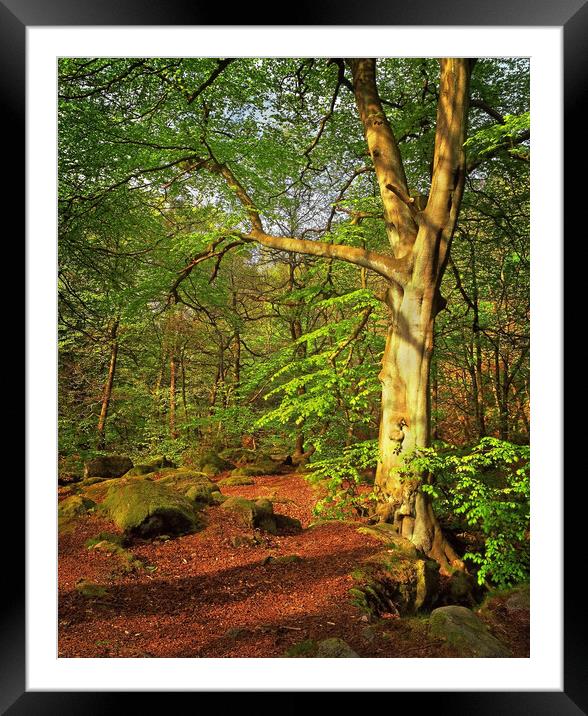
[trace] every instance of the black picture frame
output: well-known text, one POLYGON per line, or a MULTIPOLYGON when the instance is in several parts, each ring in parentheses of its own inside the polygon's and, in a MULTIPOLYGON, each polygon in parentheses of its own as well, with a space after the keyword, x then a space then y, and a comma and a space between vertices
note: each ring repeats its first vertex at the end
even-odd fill
MULTIPOLYGON (((447 1, 421 0, 417 3, 371 0, 355 3, 350 0, 327 1, 321 4, 300 2, 290 7, 290 16, 273 16, 271 7, 263 16, 265 25, 492 26, 556 26, 564 28, 564 156, 565 178, 564 208, 565 226, 569 229, 578 208, 583 206, 584 182, 574 181, 570 173, 585 155, 585 116, 581 105, 588 86, 588 2, 584 0, 492 0, 447 1)), ((2 173, 3 197, 10 200, 11 217, 24 216, 25 201, 18 182, 18 168, 24 165, 26 28, 30 26, 183 25, 255 25, 249 3, 229 10, 222 4, 182 3, 176 0, 156 3, 145 0, 103 0, 99 3, 86 0, 0 0, 0 94, 3 118, 6 123, 4 149, 7 165, 2 173)), ((560 692, 521 691, 513 692, 393 692, 390 703, 396 710, 410 704, 434 708, 436 713, 466 714, 509 714, 560 715, 588 713, 588 674, 584 620, 583 590, 574 580, 581 578, 585 555, 574 508, 579 511, 585 504, 585 479, 579 479, 564 494, 565 515, 564 530, 564 690, 560 692)), ((25 680, 25 630, 24 549, 17 550, 16 531, 3 557, 6 602, 0 616, 0 710, 10 714, 95 714, 116 713, 136 705, 137 693, 105 692, 27 692, 25 680)), ((149 710, 159 710, 175 693, 148 693, 149 710)), ((5 488, 12 505, 22 503, 23 487, 14 479, 5 488)), ((568 426, 563 448, 583 443, 579 428, 568 426)), ((565 271, 570 264, 565 254, 565 271)), ((554 192, 563 190, 555 185, 554 192)), ((563 431, 563 425, 553 429, 563 431)))

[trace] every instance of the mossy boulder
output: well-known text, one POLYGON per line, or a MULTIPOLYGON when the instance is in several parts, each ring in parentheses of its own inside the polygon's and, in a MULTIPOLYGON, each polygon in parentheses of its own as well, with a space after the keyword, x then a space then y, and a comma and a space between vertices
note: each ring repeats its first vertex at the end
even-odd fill
POLYGON ((272 534, 277 534, 277 528, 272 503, 268 500, 263 499, 255 501, 246 499, 238 496, 232 496, 222 503, 221 509, 234 513, 238 516, 243 524, 248 527, 261 529, 272 534))
POLYGON ((92 477, 119 478, 133 468, 133 463, 129 457, 117 455, 110 455, 108 456, 100 456, 87 461, 84 466, 84 479, 92 477))
POLYGON ((236 466, 232 461, 224 459, 216 452, 212 450, 206 450, 197 455, 194 461, 194 466, 200 470, 204 471, 204 467, 210 474, 217 474, 223 471, 230 470, 236 466), (214 469, 218 472, 212 473, 209 472, 214 469))
POLYGON ((329 638, 318 642, 315 657, 318 658, 359 658, 359 655, 345 642, 339 638, 329 638))
POLYGON ((308 639, 297 643, 288 648, 284 655, 286 658, 312 658, 316 656, 317 648, 317 643, 312 640, 308 639))
POLYGON ((177 467, 174 462, 165 456, 161 455, 146 460, 143 464, 149 467, 151 467, 155 470, 159 470, 165 468, 175 468, 177 467))
POLYGON ((431 614, 429 622, 429 632, 431 636, 443 639, 463 657, 502 658, 511 656, 508 648, 492 635, 482 620, 468 608, 461 606, 446 606, 435 609, 431 614))
POLYGON ((181 469, 177 469, 168 473, 163 477, 158 480, 158 484, 163 484, 179 492, 184 495, 192 502, 207 504, 214 504, 220 502, 220 490, 217 484, 213 482, 205 475, 201 472, 197 471, 181 469))
POLYGON ((161 471, 162 470, 175 469, 176 465, 165 456, 157 456, 142 463, 137 464, 128 471, 123 477, 129 477, 145 475, 161 471))
POLYGON ((109 490, 112 486, 141 481, 148 481, 152 479, 150 475, 133 476, 129 477, 125 475, 123 477, 97 480, 91 479, 83 481, 80 487, 82 495, 96 502, 102 502, 106 496, 109 490))
POLYGON ((274 514, 274 518, 278 531, 296 535, 302 531, 302 524, 298 519, 282 514, 274 514))
POLYGON ((96 503, 92 500, 82 495, 73 495, 60 502, 58 506, 58 516, 60 520, 67 520, 75 518, 85 514, 90 510, 96 507, 96 503))
POLYGON ((270 459, 262 459, 250 464, 242 465, 237 467, 231 471, 231 477, 246 477, 268 475, 276 474, 279 470, 279 466, 270 459))
POLYGON ((200 526, 200 520, 193 504, 186 497, 170 487, 153 481, 141 480, 111 486, 102 505, 117 526, 128 534, 149 537, 164 534, 174 535, 191 532, 200 526))
POLYGON ((356 584, 350 591, 351 601, 369 616, 378 617, 386 613, 396 614, 401 616, 410 615, 431 607, 437 599, 439 587, 439 566, 435 561, 422 558, 405 557, 400 553, 386 551, 371 556, 357 569, 352 574, 356 584))
POLYGON ((109 532, 102 532, 94 537, 90 538, 85 542, 85 546, 89 549, 93 548, 98 543, 106 541, 123 548, 128 544, 128 539, 125 535, 109 532))
POLYGON ((441 605, 458 605, 472 607, 476 605, 481 594, 481 587, 477 583, 476 578, 462 570, 456 570, 443 582, 439 601, 441 605))
POLYGON ((255 481, 249 477, 243 476, 238 475, 233 473, 230 477, 219 480, 218 484, 222 486, 238 486, 253 485, 255 481))
POLYGON ((146 464, 137 464, 126 473, 125 473, 124 477, 130 477, 141 476, 149 474, 156 472, 156 468, 146 464))
POLYGON ((226 448, 220 451, 217 455, 222 459, 234 465, 232 466, 242 466, 256 461, 259 456, 258 452, 254 450, 242 447, 237 447, 235 448, 226 448))

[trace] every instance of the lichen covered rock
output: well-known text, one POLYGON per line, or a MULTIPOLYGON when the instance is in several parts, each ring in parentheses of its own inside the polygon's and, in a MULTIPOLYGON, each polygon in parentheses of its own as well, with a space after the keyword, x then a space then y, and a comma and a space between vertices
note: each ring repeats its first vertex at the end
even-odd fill
POLYGON ((156 482, 142 480, 113 485, 109 490, 103 504, 109 515, 118 527, 129 534, 148 537, 164 534, 180 534, 194 531, 201 523, 194 506, 186 497, 170 487, 156 482))
POLYGON ((117 455, 111 455, 109 456, 100 456, 87 461, 84 466, 84 479, 92 477, 119 478, 133 468, 133 463, 129 457, 117 455))
POLYGON ((468 608, 461 606, 446 606, 435 609, 431 614, 429 622, 429 631, 431 636, 443 639, 463 657, 477 657, 494 658, 509 657, 510 653, 506 646, 492 635, 482 620, 468 608))

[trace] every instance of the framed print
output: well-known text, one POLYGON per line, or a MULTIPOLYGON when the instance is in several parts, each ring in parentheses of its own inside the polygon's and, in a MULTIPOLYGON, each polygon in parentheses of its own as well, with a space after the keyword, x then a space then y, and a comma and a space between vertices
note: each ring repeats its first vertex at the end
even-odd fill
MULTIPOLYGON (((231 17, 231 24, 220 23, 222 13, 215 13, 211 8, 184 8, 180 3, 152 4, 131 1, 107 4, 75 3, 65 1, 36 5, 33 1, 0 0, 0 51, 3 59, 2 96, 11 137, 22 123, 26 126, 26 208, 27 294, 27 477, 26 478, 26 554, 10 548, 8 558, 14 560, 10 573, 10 602, 2 614, 2 707, 8 713, 77 713, 88 708, 92 712, 121 709, 137 692, 149 692, 148 699, 169 698, 172 691, 292 691, 293 692, 336 691, 390 691, 407 704, 416 696, 428 707, 451 713, 588 713, 580 588, 570 581, 578 574, 578 564, 583 564, 578 545, 583 543, 578 532, 580 521, 570 516, 574 505, 582 505, 582 484, 568 483, 564 492, 563 394, 563 216, 567 220, 581 205, 581 184, 568 177, 563 190, 563 157, 567 171, 577 163, 583 149, 579 102, 586 90, 585 33, 588 31, 588 11, 581 0, 555 6, 505 2, 491 7, 480 2, 469 3, 466 8, 455 2, 444 5, 441 13, 437 3, 393 8, 379 1, 358 7, 350 4, 304 10, 290 25, 254 24, 242 9, 231 17), (429 509, 417 506, 432 498, 420 482, 410 499, 406 480, 398 488, 404 497, 394 504, 394 490, 384 478, 382 432, 389 433, 391 464, 418 432, 419 413, 410 403, 408 387, 400 404, 408 419, 394 408, 394 420, 383 430, 385 411, 375 417, 376 433, 363 434, 359 417, 355 422, 348 416, 362 403, 362 391, 355 393, 356 385, 370 385, 361 371, 362 361, 352 355, 354 340, 379 311, 361 291, 367 288, 365 272, 372 271, 388 282, 399 271, 409 274, 405 264, 400 267, 404 234, 398 227, 415 226, 414 246, 427 233, 423 226, 435 226, 436 257, 431 265, 442 267, 431 283, 433 300, 439 313, 442 311, 440 290, 444 270, 456 275, 455 291, 465 302, 466 313, 492 311, 482 300, 472 301, 465 278, 469 278, 472 264, 452 263, 442 237, 450 245, 467 175, 460 129, 455 130, 455 142, 423 140, 423 152, 430 151, 431 191, 409 193, 401 171, 389 176, 377 168, 383 139, 372 134, 381 130, 373 124, 375 95, 369 93, 370 61, 356 58, 421 58, 422 66, 407 62, 404 72, 422 73, 415 85, 435 96, 437 124, 450 129, 458 124, 459 107, 468 101, 459 99, 460 86, 465 98, 473 64, 466 58, 504 58, 505 64, 522 60, 519 68, 530 67, 530 120, 523 104, 511 115, 508 108, 497 110, 478 99, 479 109, 495 119, 501 129, 496 133, 480 130, 465 144, 472 151, 482 156, 498 150, 510 151, 512 157, 530 167, 530 245, 531 350, 530 350, 531 419, 528 418, 528 400, 517 402, 517 430, 526 431, 526 440, 513 438, 511 448, 531 442, 531 465, 535 477, 531 491, 531 527, 504 523, 498 531, 496 543, 530 541, 531 647, 529 657, 524 652, 482 652, 484 661, 470 657, 476 654, 441 649, 438 654, 447 658, 431 658, 435 653, 400 651, 395 658, 385 650, 380 654, 373 645, 358 655, 354 649, 347 655, 367 658, 333 662, 332 659, 282 659, 282 656, 335 656, 307 637, 307 641, 298 640, 298 632, 306 633, 285 609, 280 621, 272 610, 269 580, 261 575, 256 583, 258 609, 265 609, 263 624, 271 624, 267 629, 243 629, 241 623, 219 620, 214 629, 223 629, 222 635, 210 630, 207 644, 222 644, 228 633, 237 642, 247 632, 247 638, 276 646, 269 658, 262 658, 259 649, 230 651, 201 647, 188 634, 182 643, 192 646, 174 650, 167 629, 174 609, 163 604, 167 588, 175 590, 179 604, 196 603, 204 580, 223 591, 206 569, 193 569, 189 579, 172 577, 199 556, 195 551, 202 542, 181 553, 180 566, 164 566, 164 554, 170 553, 174 528, 182 535, 195 530, 194 501, 200 510, 202 501, 219 512, 228 509, 232 498, 236 516, 250 508, 250 528, 264 523, 266 533, 277 539, 223 532, 219 526, 219 541, 233 540, 233 547, 258 548, 261 540, 268 556, 262 562, 268 575, 273 562, 283 566, 286 583, 289 573, 275 544, 288 543, 289 529, 296 535, 297 512, 288 512, 289 494, 275 491, 276 480, 262 495, 247 485, 267 486, 258 480, 261 468, 246 461, 266 433, 248 427, 242 405, 231 413, 231 392, 239 390, 248 377, 244 367, 258 360, 256 371, 270 364, 271 340, 267 338, 265 324, 251 338, 245 329, 216 313, 220 300, 214 294, 218 272, 222 276, 230 250, 237 249, 230 279, 225 275, 222 291, 242 279, 248 285, 242 318, 245 323, 270 320, 258 307, 266 304, 251 297, 261 275, 277 287, 283 279, 291 297, 279 299, 290 308, 297 299, 303 303, 310 300, 309 288, 296 283, 297 271, 313 270, 309 274, 315 282, 319 264, 286 264, 274 273, 259 273, 266 256, 262 249, 341 259, 358 272, 352 280, 362 284, 346 290, 361 322, 340 322, 339 333, 316 330, 305 343, 304 332, 293 318, 287 326, 294 341, 294 359, 301 361, 283 391, 290 397, 283 403, 274 403, 276 390, 267 394, 274 409, 271 418, 255 417, 255 425, 279 424, 281 411, 290 410, 293 425, 307 426, 296 436, 296 449, 272 443, 272 450, 263 456, 286 474, 294 460, 306 464, 316 449, 314 442, 327 444, 330 438, 327 428, 318 436, 320 422, 312 423, 312 410, 323 419, 334 406, 324 396, 333 385, 331 374, 324 380, 323 388, 315 390, 317 405, 301 405, 311 382, 301 382, 297 370, 309 370, 308 340, 321 341, 321 336, 336 335, 327 343, 332 366, 340 356, 346 356, 345 370, 357 360, 357 371, 346 389, 355 396, 347 406, 344 395, 335 403, 350 424, 341 423, 347 431, 347 446, 377 443, 377 426, 381 426, 372 483, 376 491, 389 489, 387 499, 396 509, 383 516, 381 505, 371 513, 360 496, 372 494, 367 488, 325 493, 323 509, 331 508, 336 501, 342 524, 351 519, 345 509, 355 510, 352 515, 377 515, 383 522, 395 524, 400 538, 418 545, 430 557, 442 564, 442 573, 449 581, 466 548, 458 555, 443 543, 432 516, 430 522, 422 522, 429 509), (70 292, 88 311, 109 318, 103 321, 109 333, 91 338, 81 373, 74 364, 71 375, 82 384, 93 369, 94 361, 100 363, 96 375, 109 375, 105 382, 95 378, 94 384, 71 394, 71 415, 67 424, 60 418, 60 431, 70 430, 75 450, 85 450, 77 436, 86 429, 82 412, 76 412, 79 396, 93 404, 89 420, 98 421, 98 451, 85 453, 84 484, 91 486, 93 480, 97 496, 102 488, 102 481, 123 476, 120 504, 113 498, 119 488, 110 487, 110 516, 125 533, 137 538, 134 554, 126 550, 127 544, 104 532, 108 525, 99 522, 101 535, 92 542, 93 536, 84 534, 84 539, 91 538, 71 552, 69 565, 100 543, 108 554, 124 561, 130 571, 139 563, 143 581, 154 585, 150 592, 151 621, 144 627, 152 633, 147 641, 142 635, 140 608, 128 606, 134 600, 142 601, 132 582, 122 580, 120 614, 111 606, 107 590, 94 595, 95 601, 83 602, 84 586, 72 566, 72 584, 68 606, 60 617, 57 643, 57 515, 50 514, 55 506, 57 408, 57 127, 58 67, 64 68, 65 89, 59 84, 59 94, 72 100, 72 113, 88 111, 82 101, 93 94, 94 75, 104 78, 101 87, 109 87, 129 76, 132 82, 142 58, 152 58, 144 77, 155 77, 154 87, 159 84, 178 87, 188 105, 200 100, 219 77, 227 77, 226 71, 235 60, 250 59, 249 71, 240 73, 234 87, 235 96, 242 97, 238 86, 251 87, 263 59, 319 57, 325 61, 324 71, 339 78, 330 106, 321 115, 304 115, 307 125, 289 123, 283 118, 289 111, 303 115, 308 94, 324 86, 318 78, 314 87, 303 64, 268 81, 267 98, 260 100, 259 109, 232 108, 220 96, 218 114, 202 100, 202 145, 209 153, 204 157, 172 136, 182 136, 181 120, 161 125, 169 142, 151 141, 144 129, 113 131, 118 117, 131 109, 125 103, 132 96, 131 105, 151 92, 151 85, 138 88, 130 83, 125 90, 131 94, 111 95, 93 121, 98 128, 94 136, 73 125, 67 140, 71 151, 79 151, 98 164, 87 172, 91 179, 74 171, 67 177, 83 200, 84 184, 95 181, 97 187, 109 164, 129 160, 131 155, 99 154, 100 131, 115 137, 119 146, 140 147, 143 165, 149 167, 153 150, 177 152, 155 168, 168 170, 146 205, 150 218, 139 227, 153 237, 153 247, 167 246, 164 226, 208 227, 206 230, 185 228, 182 242, 172 247, 178 263, 168 270, 162 254, 149 254, 150 266, 168 271, 161 279, 155 272, 144 284, 150 290, 156 281, 167 281, 172 273, 177 279, 160 305, 153 298, 148 309, 156 317, 138 318, 121 329, 121 300, 134 300, 121 289, 124 299, 113 299, 109 287, 90 288, 82 282, 70 292), (375 171, 374 191, 383 191, 386 230, 394 250, 393 255, 373 249, 361 234, 364 220, 383 217, 376 199, 364 202, 333 193, 331 218, 328 218, 328 241, 312 235, 314 224, 292 219, 289 225, 281 208, 271 203, 277 195, 263 189, 261 175, 268 168, 261 162, 251 170, 249 186, 231 170, 231 158, 245 156, 255 149, 255 124, 267 121, 264 113, 284 92, 286 95, 289 81, 299 82, 276 121, 284 143, 274 141, 271 151, 285 164, 291 160, 286 144, 296 141, 304 149, 308 164, 301 170, 321 172, 311 162, 318 144, 323 152, 340 90, 348 92, 350 102, 355 96, 366 142, 366 168, 355 169, 349 184, 358 176, 375 171), (156 395, 163 406, 161 422, 166 436, 158 438, 171 460, 164 456, 154 469, 136 458, 120 469, 91 465, 103 457, 109 440, 107 419, 116 365, 121 365, 119 343, 124 346, 122 364, 130 377, 126 390, 137 406, 156 395), (213 355, 203 385, 193 388, 206 396, 208 416, 188 419, 192 385, 188 383, 188 400, 186 399, 186 366, 205 364, 208 359, 192 357, 183 333, 190 322, 181 311, 193 309, 195 298, 181 281, 199 281, 191 271, 207 259, 209 272, 200 290, 211 297, 211 308, 198 305, 208 318, 202 324, 191 323, 191 331, 202 331, 203 356, 213 355), (196 440, 211 431, 209 415, 218 416, 215 430, 233 431, 236 447, 225 442, 215 452, 192 456, 188 445, 183 446, 181 459, 173 453, 175 440, 183 429, 196 440), (150 504, 170 489, 160 479, 175 489, 173 503, 142 517, 119 517, 123 506, 130 504, 131 492, 138 486, 149 493, 150 504), (132 342, 143 345, 140 336, 146 329, 156 332, 160 354, 155 351, 144 385, 150 387, 139 396, 141 365, 132 342), (456 55, 439 85, 430 90, 426 62, 452 54, 456 55), (223 189, 211 189, 202 184, 181 188, 188 171, 205 169, 225 184, 223 189), (230 326, 225 337, 220 328, 220 353, 205 342, 212 340, 205 325, 217 327, 223 321, 230 326), (206 500, 192 483, 184 491, 176 485, 186 478, 188 468, 176 468, 176 464, 187 465, 198 475, 198 488, 206 492, 206 500), (196 67, 192 82, 182 86, 193 65, 180 65, 186 57, 210 59, 210 66, 196 67), (74 608, 93 614, 96 632, 84 632, 83 619, 77 619, 74 608), (257 202, 251 199, 250 186, 271 205, 266 224, 257 202), (351 227, 337 237, 336 211, 347 218, 351 227), (234 126, 242 122, 251 134, 235 142, 234 126), (223 219, 206 212, 206 201, 222 206, 223 219), (243 251, 251 251, 256 269, 250 277, 243 251), (108 63, 87 69, 85 58, 107 58, 108 63), (418 541, 422 531, 435 535, 428 543, 429 553, 418 541), (158 198, 165 197, 167 214, 163 223, 153 218, 163 211, 158 198), (196 211, 184 217, 186 196, 193 198, 196 211), (235 205, 253 228, 234 220, 235 205), (211 129, 225 144, 210 142, 206 134, 211 129), (197 250, 194 237, 198 234, 207 239, 197 250), (218 229, 219 223, 231 221, 231 230, 218 229), (364 106, 357 88, 365 84, 364 106), (533 156, 529 160, 529 135, 532 141, 533 156), (156 553, 164 568, 157 572, 156 553), (235 485, 243 486, 241 494, 230 489, 235 485), (124 618, 128 618, 130 632, 125 630, 124 618), (17 577, 27 572, 23 585, 17 577), (314 435, 310 451, 308 434, 314 435), (163 619, 158 618, 158 609, 163 609, 163 619), (444 175, 441 167, 452 165, 444 175), (188 510, 184 501, 193 500, 188 510), (384 197, 391 197, 389 209, 384 197), (347 500, 342 508, 337 500, 347 500), (443 574, 443 560, 448 564, 443 574)), ((152 169, 135 170, 130 166, 120 183, 130 187, 123 202, 116 206, 117 220, 108 225, 109 241, 126 241, 127 219, 138 212, 152 169)), ((500 329, 516 334, 511 364, 503 357, 488 330, 488 346, 495 346, 496 374, 501 370, 511 376, 506 384, 507 393, 515 383, 515 371, 528 362, 528 345, 523 347, 518 330, 526 331, 530 322, 525 311, 515 319, 509 312, 507 328, 500 329), (517 329, 512 328, 512 321, 518 320, 517 329)), ((362 633, 367 645, 372 613, 380 619, 397 620, 400 602, 389 599, 390 609, 375 607, 373 582, 369 582, 365 572, 354 580, 355 599, 363 599, 365 615, 351 636, 362 633)), ((228 581, 227 592, 217 603, 230 615, 233 596, 228 592, 248 589, 248 563, 228 563, 222 566, 228 581)), ((502 404, 500 382, 487 384, 493 403, 494 432, 506 441, 517 431, 508 427, 508 396, 502 404)), ((124 256, 125 263, 114 266, 110 286, 122 285, 125 271, 139 271, 145 253, 139 244, 124 244, 127 248, 116 256, 124 256)), ((306 573, 310 595, 325 563, 305 552, 304 539, 290 541, 303 557, 290 553, 285 557, 310 565, 306 573)), ((141 433, 129 417, 121 413, 116 434, 120 445, 143 439, 156 428, 141 426, 141 433)), ((498 258, 488 258, 485 276, 500 282, 508 270, 518 275, 521 254, 509 249, 500 272, 491 263, 498 258)), ((494 586, 509 583, 508 565, 502 583, 497 566, 480 556, 475 569, 483 585, 486 567, 494 586)), ((426 432, 432 430, 430 416, 446 431, 440 439, 451 433, 448 421, 442 423, 442 411, 435 407, 436 397, 426 396, 426 432)), ((525 215, 523 190, 517 195, 510 176, 501 177, 505 192, 512 192, 513 213, 525 215)), ((99 244, 97 253, 81 257, 83 266, 104 260, 105 266, 114 254, 111 243, 99 244)), ((109 219, 99 213, 96 202, 89 211, 98 217, 89 222, 89 241, 96 241, 109 219)), ((467 428, 473 436, 486 436, 480 412, 472 408, 467 428)), ((513 97, 525 89, 515 70, 505 70, 505 83, 511 82, 513 97)), ((318 293, 322 301, 321 310, 337 310, 339 295, 318 293)), ((310 207, 317 202, 307 178, 298 182, 310 207)), ((152 118, 161 104, 155 89, 156 103, 138 112, 138 123, 145 116, 152 118)), ((516 457, 497 452, 496 460, 518 461, 522 471, 529 461, 517 453, 516 457)), ((317 620, 335 627, 333 613, 317 610, 317 620)), ((394 297, 383 298, 400 324, 400 304, 394 304, 394 297)), ((336 459, 325 451, 325 474, 332 476, 336 459)), ((13 141, 7 142, 7 149, 20 155, 11 162, 12 167, 20 166, 22 154, 13 141)), ((385 344, 375 341, 373 351, 386 366, 385 344)), ((482 386, 482 380, 473 361, 467 380, 482 386)), ((352 137, 354 130, 342 120, 335 135, 352 137)), ((15 197, 13 173, 6 177, 5 196, 15 197)), ((426 129, 429 120, 415 110, 411 121, 426 129)), ((22 491, 12 480, 8 484, 14 505, 22 491)), ((87 494, 76 496, 75 490, 61 495, 77 499, 88 508, 87 494)), ((459 473, 463 466, 457 455, 447 462, 459 473)), ((419 347, 409 329, 406 343, 412 351, 419 347)), ((580 436, 567 433, 568 446, 581 444, 580 436)), ((283 366, 264 378, 269 384, 277 375, 285 376, 283 366)), ((402 284, 407 296, 413 290, 413 275, 402 284)), ((477 187, 479 203, 487 200, 484 186, 477 187)), ((506 490, 510 494, 520 488, 520 483, 508 483, 506 490)), ((524 275, 520 274, 519 295, 525 297, 524 275)), ((155 454, 147 437, 143 454, 155 454)), ((511 389, 529 394, 529 383, 511 389)), ((426 290, 419 299, 419 312, 425 303, 426 290)), ((285 169, 280 180, 285 186, 289 176, 285 169)), ((414 126, 407 124, 405 134, 410 137, 414 126)), ((392 394, 382 400, 388 406, 393 402, 392 394)), ((509 521, 519 518, 515 509, 510 514, 509 521)), ((238 306, 238 293, 233 293, 233 306, 238 306)), ((321 489, 331 489, 323 478, 321 489)), ((77 308, 68 306, 74 319, 77 308)), ((435 605, 449 609, 447 601, 435 605)), ((441 580, 443 590, 448 588, 448 581, 441 580)), ((332 286, 332 275, 323 279, 332 286)), ((71 251, 78 257, 78 244, 71 251)), ((362 148, 353 148, 360 158, 362 148)), ((478 361, 478 370, 482 371, 482 358, 478 361)), ((416 314, 410 314, 413 328, 416 314)), ((446 319, 449 333, 452 319, 446 319)), ((123 314, 123 325, 130 314, 123 314)), ((414 148, 416 158, 421 146, 414 148)), ((429 390, 429 373, 425 382, 429 390)), ((100 206, 110 206, 106 200, 100 206)))

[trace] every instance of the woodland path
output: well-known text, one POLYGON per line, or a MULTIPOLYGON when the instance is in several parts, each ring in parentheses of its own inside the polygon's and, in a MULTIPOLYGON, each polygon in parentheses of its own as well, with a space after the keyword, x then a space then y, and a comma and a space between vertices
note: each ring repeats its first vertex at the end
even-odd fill
MULTIPOLYGON (((447 657, 456 656, 446 645, 428 636, 426 618, 389 618, 371 624, 349 600, 348 591, 354 582, 350 574, 360 561, 382 549, 382 543, 357 531, 358 523, 331 522, 309 526, 313 521, 312 506, 317 499, 312 489, 299 474, 255 477, 253 485, 221 488, 226 495, 272 499, 275 511, 301 520, 302 534, 273 536, 244 528, 233 516, 215 506, 205 508, 206 528, 199 532, 167 541, 134 541, 129 550, 151 567, 129 575, 116 571, 116 557, 85 548, 86 540, 104 531, 117 532, 113 524, 101 516, 91 514, 78 521, 74 529, 59 536, 59 657, 280 657, 297 642, 337 637, 347 642, 361 657, 447 657), (91 580, 109 590, 106 597, 87 599, 74 588, 79 579, 91 580), (263 563, 268 556, 298 555, 302 560, 289 563, 263 563), (258 544, 234 546, 241 539, 250 540, 256 536, 258 544)), ((525 638, 511 636, 523 633, 523 625, 508 625, 504 631, 510 633, 516 656, 527 656, 525 638)))

